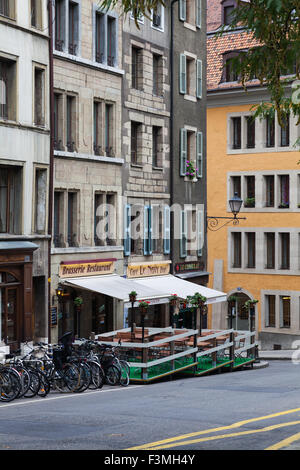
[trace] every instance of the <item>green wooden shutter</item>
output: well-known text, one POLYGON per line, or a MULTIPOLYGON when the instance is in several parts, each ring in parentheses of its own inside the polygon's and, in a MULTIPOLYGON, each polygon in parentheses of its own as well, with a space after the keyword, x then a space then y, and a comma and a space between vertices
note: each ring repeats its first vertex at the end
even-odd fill
POLYGON ((197 254, 199 257, 202 256, 202 251, 204 240, 204 221, 203 210, 197 210, 197 254))
POLYGON ((202 0, 196 0, 196 24, 197 28, 201 28, 202 16, 202 0))
POLYGON ((179 19, 182 21, 186 21, 186 0, 179 0, 179 19))
POLYGON ((163 244, 164 254, 170 254, 170 208, 169 206, 165 206, 164 209, 164 242, 163 244))
POLYGON ((181 176, 185 176, 186 175, 186 171, 187 151, 187 131, 185 128, 181 128, 183 129, 180 129, 180 174, 181 176))
POLYGON ((180 256, 181 258, 185 258, 187 255, 187 212, 183 210, 182 212, 181 210, 180 223, 180 231, 181 235, 180 242, 180 256))
POLYGON ((197 132, 196 139, 196 153, 197 151, 196 159, 197 177, 202 177, 203 173, 203 136, 202 132, 197 132))
POLYGON ((131 235, 130 231, 131 215, 131 207, 128 203, 126 206, 125 204, 124 217, 124 254, 125 256, 129 256, 131 252, 131 235))
POLYGON ((196 94, 197 98, 201 99, 202 97, 202 60, 198 59, 196 63, 196 75, 197 79, 196 86, 196 94))
POLYGON ((186 58, 185 54, 180 54, 180 62, 179 85, 179 90, 181 94, 186 94, 187 89, 186 70, 186 58))

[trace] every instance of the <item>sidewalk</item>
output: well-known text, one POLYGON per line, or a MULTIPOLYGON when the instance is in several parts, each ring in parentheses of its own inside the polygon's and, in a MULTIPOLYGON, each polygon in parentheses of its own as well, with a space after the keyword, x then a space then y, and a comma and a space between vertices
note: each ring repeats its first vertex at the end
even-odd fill
MULTIPOLYGON (((292 359, 292 355, 297 351, 299 351, 296 349, 292 349, 294 350, 269 350, 267 351, 259 350, 259 358, 265 360, 290 360, 292 359)), ((300 350, 298 354, 297 352, 297 358, 300 358, 300 350)))

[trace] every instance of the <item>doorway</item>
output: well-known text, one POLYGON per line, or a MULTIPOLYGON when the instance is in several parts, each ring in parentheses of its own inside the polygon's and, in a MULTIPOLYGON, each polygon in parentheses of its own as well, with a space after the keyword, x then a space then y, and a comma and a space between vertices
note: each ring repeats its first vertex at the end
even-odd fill
MULTIPOLYGON (((228 305, 228 326, 230 329, 231 325, 231 320, 230 316, 232 315, 232 328, 236 330, 246 331, 250 329, 250 322, 249 313, 248 309, 243 308, 247 300, 251 300, 249 296, 244 293, 237 292, 230 295, 230 297, 236 299, 228 305)), ((255 325, 252 326, 255 328, 255 325)))
POLYGON ((20 315, 21 309, 20 305, 21 297, 21 284, 18 278, 10 272, 4 272, 0 271, 0 340, 10 347, 12 351, 17 349, 21 340, 20 321, 20 315))

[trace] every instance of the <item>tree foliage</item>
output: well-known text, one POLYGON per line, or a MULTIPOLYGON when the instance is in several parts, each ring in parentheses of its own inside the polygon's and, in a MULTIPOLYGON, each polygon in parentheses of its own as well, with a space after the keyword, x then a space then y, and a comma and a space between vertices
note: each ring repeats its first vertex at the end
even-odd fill
POLYGON ((263 102, 253 107, 254 117, 265 117, 269 115, 273 115, 277 112, 279 125, 283 126, 286 113, 293 113, 297 118, 297 124, 300 124, 300 0, 238 0, 237 7, 233 10, 230 24, 221 28, 217 37, 223 36, 229 31, 233 31, 239 28, 247 30, 254 39, 256 45, 242 51, 230 61, 233 68, 240 78, 242 84, 247 90, 250 80, 257 79, 261 85, 268 89, 270 97, 269 102, 263 102))
POLYGON ((151 11, 156 9, 159 4, 165 5, 164 0, 99 0, 99 7, 105 10, 114 8, 119 5, 123 14, 131 13, 135 21, 137 27, 139 28, 138 20, 142 15, 146 17, 150 17, 151 11))

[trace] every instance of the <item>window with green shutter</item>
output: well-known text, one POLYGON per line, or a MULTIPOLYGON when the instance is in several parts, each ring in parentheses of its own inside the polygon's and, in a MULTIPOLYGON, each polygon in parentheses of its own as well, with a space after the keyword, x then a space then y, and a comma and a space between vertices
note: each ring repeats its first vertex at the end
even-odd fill
POLYGON ((131 252, 131 233, 130 229, 131 219, 131 206, 130 204, 126 204, 124 210, 124 254, 125 256, 129 256, 131 252))
POLYGON ((179 19, 182 21, 186 21, 186 0, 179 0, 179 19))
POLYGON ((202 97, 202 62, 199 58, 196 63, 196 74, 197 78, 196 89, 196 94, 197 98, 201 99, 202 97))
POLYGON ((204 241, 204 215, 203 210, 197 210, 197 254, 199 257, 202 256, 202 252, 204 241))
POLYGON ((165 206, 164 209, 164 239, 163 248, 164 254, 170 254, 170 208, 169 206, 165 206))
POLYGON ((152 207, 150 206, 145 206, 144 211, 144 255, 151 255, 152 253, 152 207))
POLYGON ((186 171, 187 151, 187 131, 185 128, 181 128, 183 129, 180 129, 180 174, 181 176, 185 176, 186 175, 186 171))
POLYGON ((202 16, 202 0, 196 0, 196 26, 197 28, 201 28, 202 16))
POLYGON ((186 94, 187 90, 187 76, 186 69, 187 65, 186 62, 186 58, 185 54, 180 54, 180 62, 179 85, 179 90, 181 94, 186 94))
POLYGON ((197 177, 202 177, 203 173, 203 136, 202 132, 197 132, 196 150, 197 154, 196 157, 197 157, 196 161, 197 167, 196 165, 197 171, 197 177))

